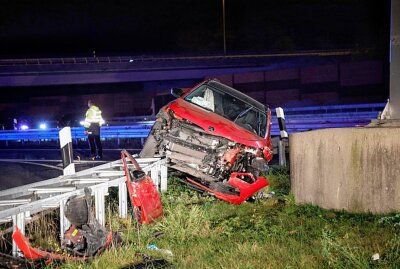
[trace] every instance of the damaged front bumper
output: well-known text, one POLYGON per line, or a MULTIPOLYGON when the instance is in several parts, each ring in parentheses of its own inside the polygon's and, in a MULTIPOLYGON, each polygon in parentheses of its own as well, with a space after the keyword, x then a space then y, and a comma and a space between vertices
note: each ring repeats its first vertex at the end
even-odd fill
POLYGON ((224 201, 234 204, 241 204, 263 188, 268 186, 269 184, 264 177, 259 177, 255 178, 253 174, 249 173, 233 172, 230 176, 229 180, 225 183, 218 185, 206 186, 190 178, 186 178, 189 183, 193 184, 198 187, 205 190, 214 195, 218 198, 224 201))

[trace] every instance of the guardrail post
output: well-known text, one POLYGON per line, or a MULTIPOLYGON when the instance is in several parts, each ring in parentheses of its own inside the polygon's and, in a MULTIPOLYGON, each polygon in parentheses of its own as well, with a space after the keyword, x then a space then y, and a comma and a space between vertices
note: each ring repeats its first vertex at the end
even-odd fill
POLYGON ((158 165, 154 165, 151 169, 151 177, 153 181, 153 182, 157 187, 158 190, 159 188, 159 170, 158 165))
POLYGON ((71 128, 69 127, 64 127, 59 133, 60 141, 60 145, 62 157, 63 165, 63 174, 66 175, 70 175, 75 174, 75 167, 73 161, 72 141, 71 132, 71 128))
POLYGON ((278 144, 279 160, 279 165, 284 166, 286 166, 286 152, 285 145, 283 141, 284 139, 286 140, 288 139, 288 135, 285 122, 285 118, 283 109, 281 107, 277 107, 276 109, 276 113, 278 121, 280 132, 280 139, 278 144))
POLYGON ((124 218, 128 217, 127 216, 127 190, 126 183, 124 182, 120 182, 118 186, 119 200, 119 217, 124 218))
POLYGON ((100 189, 96 189, 94 194, 95 196, 95 204, 96 218, 99 222, 101 225, 105 226, 105 192, 104 188, 98 188, 100 189))
MULTIPOLYGON (((13 226, 13 231, 15 231, 17 227, 19 228, 22 234, 25 234, 25 212, 22 212, 12 216, 13 226)), ((13 240, 12 251, 12 255, 15 257, 20 256, 19 250, 15 242, 13 240)))
POLYGON ((161 180, 160 191, 162 192, 167 191, 167 166, 164 159, 160 167, 161 171, 161 180))
POLYGON ((282 140, 279 140, 278 144, 279 160, 279 165, 282 166, 286 166, 286 149, 285 145, 282 140))
POLYGON ((65 231, 69 228, 70 224, 69 220, 65 217, 65 207, 67 199, 64 199, 60 201, 60 240, 62 240, 64 239, 64 235, 65 231))

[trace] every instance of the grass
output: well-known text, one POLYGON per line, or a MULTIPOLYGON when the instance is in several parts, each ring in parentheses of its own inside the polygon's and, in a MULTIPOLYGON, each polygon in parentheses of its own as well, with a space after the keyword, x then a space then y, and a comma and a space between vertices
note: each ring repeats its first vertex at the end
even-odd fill
POLYGON ((287 169, 276 167, 270 170, 268 177, 271 184, 271 188, 276 194, 273 198, 240 205, 232 205, 190 190, 171 179, 168 191, 162 195, 165 217, 155 224, 142 226, 138 231, 136 222, 130 217, 126 219, 119 219, 114 205, 109 207, 108 224, 114 230, 120 231, 125 243, 122 247, 109 249, 100 256, 87 263, 67 262, 60 266, 64 268, 122 268, 142 261, 141 253, 157 258, 163 258, 171 262, 171 268, 400 268, 400 214, 377 216, 370 214, 352 214, 322 209, 312 205, 295 205, 293 196, 289 193, 290 183, 287 169), (169 249, 174 256, 166 254, 161 251, 148 249, 148 244, 154 244, 160 249, 169 249), (378 252, 381 258, 374 262, 370 256, 378 252), (156 232, 164 235, 155 237, 156 232))

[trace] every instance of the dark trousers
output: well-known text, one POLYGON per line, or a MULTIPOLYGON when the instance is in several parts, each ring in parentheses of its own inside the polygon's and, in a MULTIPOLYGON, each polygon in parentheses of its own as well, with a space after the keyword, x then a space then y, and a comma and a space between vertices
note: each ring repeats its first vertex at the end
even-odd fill
POLYGON ((97 155, 101 158, 103 157, 102 148, 100 137, 100 135, 89 134, 88 136, 89 146, 90 144, 91 155, 92 157, 96 157, 96 147, 97 149, 97 155))

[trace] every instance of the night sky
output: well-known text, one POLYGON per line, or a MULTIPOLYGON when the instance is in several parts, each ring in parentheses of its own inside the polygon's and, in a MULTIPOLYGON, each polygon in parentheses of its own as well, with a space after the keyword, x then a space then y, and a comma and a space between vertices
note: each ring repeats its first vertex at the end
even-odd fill
MULTIPOLYGON (((95 1, 72 0, 64 1, 20 0, 2 0, 0 12, 0 39, 2 43, 0 58, 63 56, 92 56, 95 50, 97 56, 155 54, 217 54, 223 52, 222 0, 191 0, 135 1, 131 0, 95 1)), ((257 1, 225 0, 227 49, 228 53, 271 52, 281 51, 322 50, 350 48, 374 48, 387 51, 389 44, 390 0, 303 0, 257 1)))

